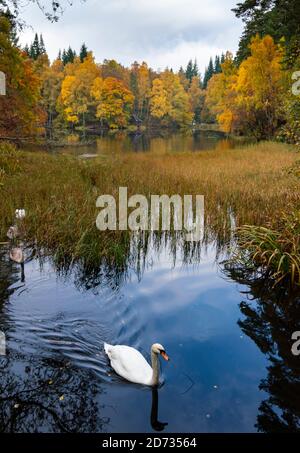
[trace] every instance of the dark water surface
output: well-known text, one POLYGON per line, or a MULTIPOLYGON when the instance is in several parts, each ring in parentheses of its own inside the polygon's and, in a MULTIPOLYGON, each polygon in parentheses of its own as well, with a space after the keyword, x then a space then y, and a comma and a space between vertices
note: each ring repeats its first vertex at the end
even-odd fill
MULTIPOLYGON (((167 432, 213 432, 300 431, 300 358, 291 354, 291 334, 300 329, 300 299, 275 291, 260 277, 254 278, 241 271, 225 270, 214 243, 202 250, 201 258, 191 265, 178 253, 174 264, 174 254, 167 242, 159 248, 149 247, 145 266, 137 274, 133 256, 131 268, 118 272, 113 269, 82 270, 78 264, 66 274, 57 271, 50 259, 42 262, 34 258, 25 263, 25 278, 23 282, 20 266, 10 261, 8 246, 0 245, 0 330, 6 335, 6 355, 0 355, 0 431, 9 432, 145 432, 163 429, 167 432), (112 371, 103 350, 103 341, 113 344, 126 344, 137 348, 149 359, 150 344, 158 341, 165 346, 172 361, 162 364, 164 384, 158 391, 125 382, 112 371)), ((125 136, 106 136, 98 139, 93 146, 68 148, 62 150, 78 155, 117 152, 145 151, 160 153, 190 150, 198 151, 236 146, 216 133, 200 133, 195 135, 172 134, 167 137, 125 136)))
POLYGON ((254 286, 238 283, 239 278, 225 275, 215 261, 216 251, 213 245, 203 251, 199 265, 183 264, 179 255, 175 265, 167 244, 159 254, 152 249, 148 254, 144 272, 138 275, 134 270, 127 272, 126 278, 117 278, 104 271, 94 280, 75 268, 68 276, 58 275, 49 260, 42 265, 36 258, 25 263, 25 281, 21 281, 20 266, 9 261, 8 250, 2 247, 0 266, 0 328, 6 335, 6 356, 0 356, 0 430, 19 432, 59 432, 63 431, 98 432, 152 431, 164 428, 166 432, 250 432, 258 430, 295 430, 299 428, 299 359, 290 354, 290 331, 294 331, 299 319, 299 309, 294 305, 293 311, 277 308, 264 289, 264 282, 253 282, 254 286), (163 343, 172 361, 162 363, 164 384, 156 394, 151 389, 125 382, 112 371, 103 352, 103 341, 115 344, 126 344, 139 348, 149 359, 149 348, 153 342, 163 343), (158 422, 168 422, 165 427, 158 422))

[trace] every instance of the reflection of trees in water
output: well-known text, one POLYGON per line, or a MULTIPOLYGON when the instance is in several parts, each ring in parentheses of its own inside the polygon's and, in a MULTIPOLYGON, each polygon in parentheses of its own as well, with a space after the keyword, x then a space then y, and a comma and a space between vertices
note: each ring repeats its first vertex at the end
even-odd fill
POLYGON ((225 271, 232 279, 249 287, 245 293, 247 300, 240 303, 240 309, 245 318, 238 322, 243 332, 252 339, 269 360, 268 373, 267 377, 261 381, 259 388, 268 394, 268 398, 260 403, 256 427, 260 432, 289 432, 300 431, 300 356, 294 356, 291 351, 292 342, 291 337, 293 332, 300 330, 300 293, 290 293, 284 288, 273 288, 272 283, 266 276, 254 275, 249 271, 241 268, 233 268, 225 265, 225 271))
MULTIPOLYGON (((202 254, 207 252, 208 248, 211 243, 211 237, 208 233, 201 242, 189 242, 185 240, 185 234, 181 232, 142 232, 131 235, 129 246, 115 260, 114 247, 112 242, 112 253, 111 257, 105 256, 94 262, 87 261, 84 257, 79 260, 73 261, 65 256, 61 259, 50 255, 50 259, 55 269, 62 278, 71 279, 77 288, 87 290, 110 286, 111 290, 116 290, 125 283, 131 274, 134 273, 140 281, 145 270, 153 265, 153 260, 162 254, 166 254, 174 266, 178 262, 188 266, 188 264, 197 265, 200 263, 202 254)), ((219 240, 215 239, 214 246, 217 261, 221 254, 226 253, 228 246, 228 237, 219 240)), ((44 260, 40 258, 41 267, 44 260)))
MULTIPOLYGON (((110 419, 101 415, 103 408, 99 402, 99 395, 104 391, 100 381, 96 379, 93 371, 83 368, 73 366, 70 361, 57 355, 50 358, 44 354, 43 345, 34 344, 34 353, 21 351, 13 335, 10 339, 10 334, 18 327, 8 308, 7 302, 14 291, 22 289, 23 285, 20 281, 20 267, 9 260, 8 250, 1 248, 0 253, 0 328, 6 332, 8 342, 7 355, 0 358, 0 432, 98 432, 109 431, 110 419)), ((75 280, 75 284, 81 289, 98 289, 109 285, 112 290, 117 289, 126 279, 130 271, 134 270, 140 278, 146 265, 146 258, 150 241, 150 236, 137 236, 131 243, 130 254, 123 259, 118 265, 109 262, 103 263, 98 267, 86 265, 85 261, 73 263, 64 261, 63 266, 58 262, 52 262, 61 275, 75 280)), ((156 388, 152 392, 152 404, 150 418, 151 425, 154 430, 162 431, 168 423, 158 421, 158 392, 156 388)), ((157 237, 150 246, 158 252, 162 246, 162 237, 157 237)), ((41 268, 46 263, 37 250, 36 256, 40 261, 41 268)), ((175 253, 175 242, 170 242, 170 248, 175 253)), ((24 337, 24 344, 26 348, 31 348, 24 337)))
MULTIPOLYGON (((19 329, 6 304, 13 292, 24 286, 20 281, 20 267, 9 260, 8 250, 1 248, 0 253, 0 330, 4 330, 10 342, 7 357, 0 357, 0 432, 92 432, 109 430, 109 419, 102 417, 98 396, 103 390, 92 372, 84 368, 71 367, 69 363, 59 358, 51 359, 44 356, 44 351, 40 351, 35 343, 35 354, 18 352, 10 338, 10 332, 19 329)), ((161 252, 173 257, 174 265, 178 258, 185 263, 198 263, 206 243, 187 243, 181 233, 166 233, 154 234, 146 233, 136 235, 130 242, 130 246, 125 248, 125 253, 119 256, 118 261, 107 257, 99 262, 93 263, 84 259, 73 262, 64 257, 63 261, 56 257, 49 257, 54 267, 62 277, 71 279, 79 289, 91 289, 96 291, 109 285, 113 291, 120 287, 133 271, 140 279, 147 265, 151 266, 151 260, 161 252)), ((166 423, 158 422, 158 395, 155 389, 152 395, 151 426, 159 431, 164 429, 166 423)), ((44 263, 43 252, 36 248, 35 255, 42 267, 44 263)))
POLYGON ((0 250, 0 293, 1 297, 0 302, 0 310, 1 308, 1 303, 4 303, 14 291, 11 287, 15 283, 19 280, 18 269, 18 265, 9 260, 9 249, 6 247, 1 247, 0 250))
POLYGON ((51 359, 43 359, 38 356, 24 356, 12 352, 5 358, 0 359, 0 432, 95 432, 104 431, 110 420, 101 416, 95 395, 102 391, 95 383, 95 377, 85 370, 79 369, 70 369, 66 363, 51 359))
MULTIPOLYGON (((39 350, 35 350, 35 355, 18 352, 11 344, 7 349, 7 355, 0 358, 0 432, 52 432, 95 432, 105 430, 110 420, 101 416, 96 396, 103 391, 91 371, 85 369, 71 368, 69 363, 65 360, 56 360, 43 357, 39 350)), ((13 292, 18 288, 17 283, 20 278, 20 270, 16 264, 9 261, 8 251, 3 248, 0 252, 0 330, 4 331, 9 343, 11 330, 17 329, 14 320, 10 318, 10 312, 6 308, 6 304, 13 292)))

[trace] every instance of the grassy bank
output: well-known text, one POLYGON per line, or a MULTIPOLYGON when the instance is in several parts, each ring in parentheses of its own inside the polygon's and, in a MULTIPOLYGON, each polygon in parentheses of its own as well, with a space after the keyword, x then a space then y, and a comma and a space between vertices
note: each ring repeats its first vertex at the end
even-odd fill
POLYGON ((14 220, 14 210, 23 206, 28 212, 24 224, 27 240, 33 241, 61 258, 72 260, 85 260, 89 264, 103 259, 122 264, 125 256, 129 256, 129 234, 121 231, 101 233, 96 229, 95 222, 98 211, 95 205, 98 194, 113 194, 117 199, 119 186, 127 186, 129 194, 200 194, 205 195, 206 239, 215 239, 221 244, 229 240, 233 225, 253 224, 257 226, 276 225, 278 218, 300 208, 300 181, 296 174, 288 169, 295 167, 298 157, 292 148, 282 144, 262 143, 239 149, 193 153, 157 155, 153 154, 131 154, 104 156, 88 161, 79 160, 74 157, 18 150, 7 144, 0 144, 0 195, 2 201, 0 211, 0 241, 6 241, 6 231, 14 220))

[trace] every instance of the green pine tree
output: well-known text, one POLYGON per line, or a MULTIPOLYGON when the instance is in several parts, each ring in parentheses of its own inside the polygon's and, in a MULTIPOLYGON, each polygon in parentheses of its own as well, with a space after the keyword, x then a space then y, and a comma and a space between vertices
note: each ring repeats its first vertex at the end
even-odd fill
POLYGON ((195 59, 193 67, 193 77, 194 77, 199 75, 199 71, 198 67, 197 60, 195 59))
POLYGON ((75 56, 76 58, 76 52, 72 50, 73 49, 69 46, 68 50, 67 51, 67 63, 73 63, 74 61, 75 56))
POLYGON ((62 61, 65 66, 68 62, 68 57, 67 53, 65 49, 63 49, 62 56, 62 61))
POLYGON ((37 34, 36 32, 34 39, 34 40, 30 47, 30 51, 29 54, 32 59, 35 60, 39 57, 40 53, 40 46, 39 39, 37 34))
POLYGON ((46 50, 42 34, 40 34, 39 48, 40 54, 40 55, 45 54, 46 54, 46 50))
POLYGON ((221 73, 222 71, 221 64, 221 60, 219 56, 217 55, 215 58, 214 69, 214 73, 221 73))
POLYGON ((85 44, 84 42, 81 47, 79 57, 80 57, 80 61, 83 62, 85 58, 86 58, 88 54, 86 45, 85 44))
POLYGON ((285 39, 287 53, 289 52, 290 44, 295 38, 295 36, 300 36, 300 0, 244 0, 243 2, 239 2, 233 11, 237 17, 242 19, 245 25, 243 33, 240 40, 236 60, 238 64, 248 57, 250 52, 249 47, 252 37, 258 34, 262 36, 269 34, 278 44, 283 36, 285 39))
POLYGON ((192 60, 189 60, 186 70, 185 74, 187 79, 188 79, 190 83, 191 82, 193 77, 193 64, 192 60))
POLYGON ((209 81, 214 74, 214 66, 212 58, 210 58, 208 67, 206 68, 203 81, 203 88, 206 89, 209 81))

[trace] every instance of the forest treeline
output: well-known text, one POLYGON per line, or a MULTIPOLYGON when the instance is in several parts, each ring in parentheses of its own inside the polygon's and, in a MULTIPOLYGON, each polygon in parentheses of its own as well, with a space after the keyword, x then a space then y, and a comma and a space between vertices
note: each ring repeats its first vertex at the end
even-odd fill
POLYGON ((92 52, 83 44, 78 54, 70 47, 62 50, 54 61, 49 61, 43 37, 36 35, 32 43, 24 48, 19 45, 14 14, 0 7, 0 68, 7 76, 7 95, 0 100, 0 135, 30 135, 43 132, 47 128, 100 128, 155 127, 188 127, 203 123, 218 123, 224 132, 245 135, 252 135, 259 139, 277 137, 293 143, 300 143, 300 97, 292 92, 293 76, 300 68, 300 36, 299 21, 293 17, 300 17, 300 2, 296 0, 246 0, 235 8, 234 13, 246 23, 236 58, 229 52, 211 59, 203 76, 199 72, 196 61, 190 60, 187 67, 175 72, 169 68, 159 72, 152 69, 144 62, 135 62, 128 68, 113 60, 105 60, 101 63, 96 62, 92 52))

